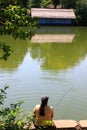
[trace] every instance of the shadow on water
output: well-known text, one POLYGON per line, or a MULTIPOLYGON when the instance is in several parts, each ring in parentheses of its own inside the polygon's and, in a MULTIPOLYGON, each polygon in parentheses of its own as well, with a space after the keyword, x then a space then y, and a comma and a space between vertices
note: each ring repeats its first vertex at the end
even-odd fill
MULTIPOLYGON (((8 61, 0 61, 0 68, 5 69, 17 69, 20 64, 22 64, 23 61, 25 56, 29 49, 31 57, 34 59, 40 60, 42 62, 40 62, 42 69, 47 70, 59 70, 63 69, 64 70, 70 67, 74 66, 80 62, 80 61, 84 59, 87 53, 87 28, 81 27, 43 27, 38 30, 37 29, 37 34, 51 34, 52 37, 54 37, 54 35, 71 35, 73 34, 74 36, 71 42, 67 43, 67 42, 60 43, 62 42, 51 43, 53 42, 47 43, 46 42, 40 43, 33 43, 28 40, 24 41, 19 39, 18 40, 14 40, 12 37, 8 36, 2 36, 0 37, 0 41, 5 42, 9 45, 10 45, 13 51, 13 54, 9 57, 8 61)), ((69 40, 69 37, 66 39, 69 40)), ((64 38, 62 37, 61 37, 62 39, 64 38)))

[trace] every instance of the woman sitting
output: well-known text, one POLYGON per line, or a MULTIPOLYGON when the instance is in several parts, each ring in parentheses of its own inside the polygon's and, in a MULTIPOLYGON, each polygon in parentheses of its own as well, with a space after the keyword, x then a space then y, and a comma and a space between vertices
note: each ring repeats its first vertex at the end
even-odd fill
POLYGON ((34 122, 35 127, 38 128, 46 128, 50 126, 56 127, 55 126, 53 120, 52 122, 53 114, 53 108, 47 104, 48 102, 49 97, 45 96, 41 98, 41 104, 40 105, 36 105, 33 112, 34 122))

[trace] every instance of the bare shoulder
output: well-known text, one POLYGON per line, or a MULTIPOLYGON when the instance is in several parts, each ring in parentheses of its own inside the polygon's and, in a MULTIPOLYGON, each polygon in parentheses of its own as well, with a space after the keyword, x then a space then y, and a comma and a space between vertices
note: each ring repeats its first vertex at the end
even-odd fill
POLYGON ((51 109, 53 109, 53 107, 51 106, 47 106, 51 109))
POLYGON ((54 109, 52 108, 54 107, 50 106, 51 109, 54 109))
POLYGON ((35 106, 35 108, 39 108, 41 106, 39 104, 35 106))

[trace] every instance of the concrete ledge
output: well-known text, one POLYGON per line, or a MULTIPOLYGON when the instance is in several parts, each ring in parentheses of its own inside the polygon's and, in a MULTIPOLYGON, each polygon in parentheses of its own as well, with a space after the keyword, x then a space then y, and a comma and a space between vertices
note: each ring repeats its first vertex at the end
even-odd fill
POLYGON ((55 124, 57 128, 75 128, 78 124, 78 122, 74 120, 54 120, 55 124))
POLYGON ((80 119, 79 124, 82 129, 83 130, 87 130, 87 120, 81 120, 80 119))
MULTIPOLYGON (((81 120, 78 122, 74 120, 54 120, 54 122, 56 126, 56 127, 43 128, 45 129, 43 130, 87 130, 87 120, 81 120)), ((36 129, 32 123, 32 125, 30 129, 32 130, 36 130, 36 129)))

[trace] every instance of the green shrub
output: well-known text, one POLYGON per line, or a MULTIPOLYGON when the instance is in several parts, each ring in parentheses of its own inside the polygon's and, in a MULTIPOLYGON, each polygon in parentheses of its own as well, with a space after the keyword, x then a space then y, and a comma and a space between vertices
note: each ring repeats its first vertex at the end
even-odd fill
POLYGON ((77 0, 76 7, 76 11, 77 19, 77 23, 80 25, 87 25, 87 0, 77 0))
POLYGON ((26 129, 26 130, 30 128, 33 122, 32 121, 32 113, 28 114, 27 116, 23 116, 23 109, 22 111, 21 106, 23 102, 21 102, 21 101, 15 104, 10 104, 10 107, 4 107, 4 99, 6 98, 6 89, 9 87, 5 86, 7 87, 4 87, 4 89, 0 89, 0 106, 2 106, 3 104, 3 106, 0 110, 0 130, 22 130, 26 129))

